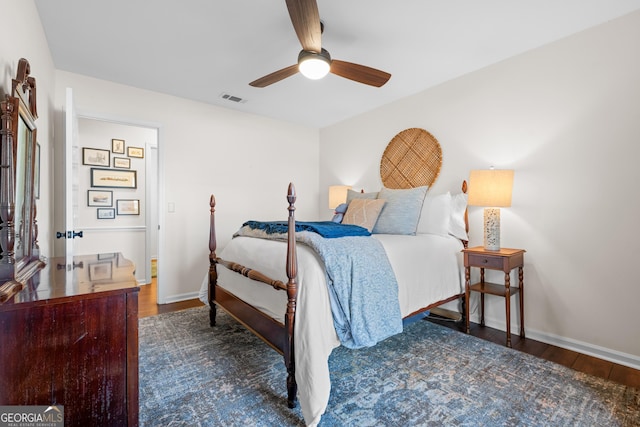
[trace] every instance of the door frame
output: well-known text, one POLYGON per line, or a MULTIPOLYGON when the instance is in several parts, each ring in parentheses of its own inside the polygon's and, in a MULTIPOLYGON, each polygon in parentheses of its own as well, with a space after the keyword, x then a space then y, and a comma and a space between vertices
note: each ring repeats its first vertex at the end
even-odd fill
MULTIPOLYGON (((145 179, 146 188, 145 195, 145 206, 155 208, 158 213, 158 218, 160 213, 158 197, 159 188, 158 187, 158 144, 157 139, 153 143, 145 142, 145 171, 154 170, 156 175, 155 180, 145 179), (153 195, 153 182, 155 182, 155 197, 153 195), (155 158, 156 164, 151 164, 155 158), (155 204, 151 203, 155 199, 155 204)), ((151 283, 152 275, 151 261, 155 255, 156 261, 159 256, 159 217, 158 222, 154 222, 153 217, 153 209, 145 209, 145 224, 148 231, 145 237, 145 259, 150 268, 146 269, 146 274, 145 279, 146 283, 151 283), (157 250, 154 255, 151 251, 154 235, 156 239, 155 245, 157 250)))

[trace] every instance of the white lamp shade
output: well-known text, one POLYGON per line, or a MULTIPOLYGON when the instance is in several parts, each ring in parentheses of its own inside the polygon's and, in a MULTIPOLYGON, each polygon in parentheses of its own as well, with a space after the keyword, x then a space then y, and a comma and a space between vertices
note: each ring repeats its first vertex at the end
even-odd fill
POLYGON ((511 206, 511 202, 514 170, 499 170, 491 169, 489 170, 474 170, 470 172, 468 195, 468 204, 472 206, 484 206, 484 246, 485 250, 497 251, 500 250, 500 207, 507 207, 511 206))
POLYGON ((352 188, 351 186, 343 185, 334 185, 329 187, 329 209, 334 209, 341 204, 346 202, 348 190, 352 188))
POLYGON ((497 207, 511 207, 514 170, 497 170, 491 169, 489 170, 472 170, 470 174, 468 196, 468 204, 472 206, 497 207))

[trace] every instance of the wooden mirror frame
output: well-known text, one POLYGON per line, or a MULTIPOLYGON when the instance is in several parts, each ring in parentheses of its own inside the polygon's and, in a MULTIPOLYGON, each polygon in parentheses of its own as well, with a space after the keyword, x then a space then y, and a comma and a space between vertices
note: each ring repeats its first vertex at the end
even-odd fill
POLYGON ((30 76, 30 66, 28 61, 23 58, 19 60, 16 77, 12 82, 12 95, 6 97, 1 103, 0 191, 0 304, 24 288, 27 280, 46 265, 40 258, 37 237, 36 208, 34 186, 36 146, 37 142, 35 121, 37 117, 36 98, 36 82, 34 77, 30 76))

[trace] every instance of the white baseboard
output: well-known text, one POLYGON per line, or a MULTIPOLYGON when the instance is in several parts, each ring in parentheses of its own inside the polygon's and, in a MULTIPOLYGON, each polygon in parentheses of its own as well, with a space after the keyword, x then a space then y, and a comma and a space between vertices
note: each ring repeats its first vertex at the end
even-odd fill
MULTIPOLYGON (((640 370, 640 356, 630 354, 584 342, 532 329, 525 326, 526 337, 541 342, 605 360, 635 369, 640 370)), ((490 327, 504 331, 506 331, 506 322, 495 319, 490 319, 485 316, 485 324, 490 327)), ((512 334, 519 335, 519 324, 514 325, 512 321, 512 334)), ((479 323, 479 315, 471 315, 471 320, 479 323)))
POLYGON ((166 304, 178 302, 193 299, 198 299, 200 293, 196 292, 191 292, 189 293, 179 294, 170 296, 166 298, 165 298, 163 302, 159 302, 159 304, 166 304))
POLYGON ((526 336, 532 339, 563 348, 575 351, 579 353, 595 357, 635 369, 640 370, 640 357, 630 354, 583 342, 576 340, 547 333, 544 333, 526 328, 526 336))

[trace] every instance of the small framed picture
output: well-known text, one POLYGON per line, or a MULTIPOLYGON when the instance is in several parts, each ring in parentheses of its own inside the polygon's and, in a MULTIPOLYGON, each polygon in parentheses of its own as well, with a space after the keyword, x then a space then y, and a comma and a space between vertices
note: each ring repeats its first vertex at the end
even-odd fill
POLYGON ((91 148, 83 148, 83 165, 102 166, 110 167, 110 154, 108 150, 97 149, 91 148))
POLYGON ((111 151, 116 154, 125 154, 125 141, 121 139, 112 139, 112 149, 111 151))
POLYGON ((112 279, 112 267, 113 263, 110 261, 105 262, 101 262, 89 264, 89 278, 91 281, 108 280, 112 279))
POLYGON ((95 206, 100 207, 111 207, 113 204, 112 191, 94 190, 88 190, 87 199, 87 205, 91 207, 95 206))
POLYGON ((116 201, 116 210, 117 215, 140 215, 140 205, 139 200, 127 199, 120 199, 116 201))
POLYGON ((96 168, 91 168, 91 187, 104 187, 127 188, 137 188, 137 174, 135 170, 120 170, 96 168))
POLYGON ((138 147, 127 147, 127 156, 129 157, 140 158, 144 158, 144 148, 138 147))
POLYGON ((113 208, 98 208, 97 211, 97 219, 114 219, 115 217, 115 209, 113 208))
POLYGON ((131 158, 115 157, 113 159, 113 167, 115 168, 126 169, 130 169, 131 165, 131 158))

